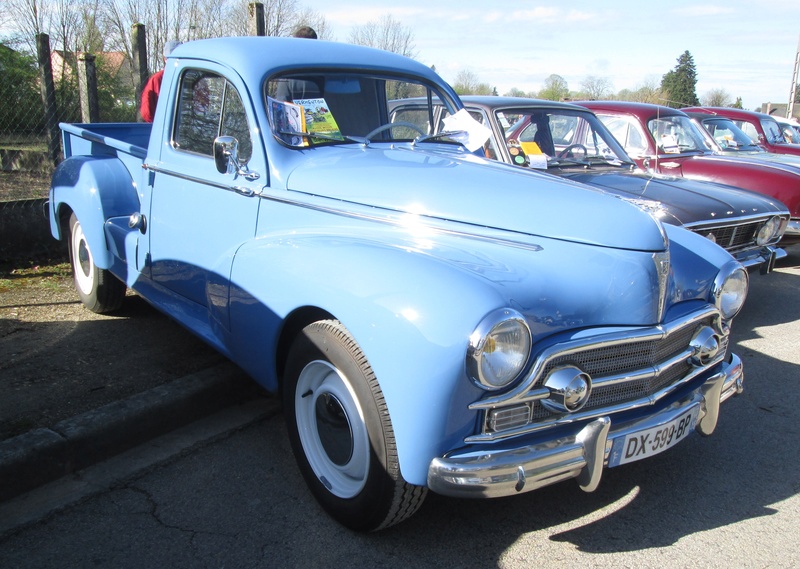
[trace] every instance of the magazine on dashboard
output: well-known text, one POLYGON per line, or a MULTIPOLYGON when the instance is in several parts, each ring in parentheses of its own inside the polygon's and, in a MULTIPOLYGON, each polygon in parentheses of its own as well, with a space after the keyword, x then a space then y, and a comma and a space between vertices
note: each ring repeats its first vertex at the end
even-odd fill
POLYGON ((305 123, 307 131, 311 134, 317 133, 344 139, 337 123, 324 98, 313 98, 311 99, 294 99, 294 104, 301 106, 305 112, 305 123))
POLYGON ((292 103, 271 98, 268 98, 268 108, 270 121, 276 134, 285 142, 293 146, 308 146, 308 138, 300 133, 307 133, 304 108, 302 106, 292 103))

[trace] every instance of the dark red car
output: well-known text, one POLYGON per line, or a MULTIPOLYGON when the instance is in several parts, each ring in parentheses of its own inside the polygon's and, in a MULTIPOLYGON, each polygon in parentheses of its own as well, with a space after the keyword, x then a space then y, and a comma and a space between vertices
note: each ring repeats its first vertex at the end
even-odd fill
POLYGON ((793 144, 787 143, 781 125, 770 115, 758 112, 726 107, 688 107, 680 110, 687 112, 705 113, 729 118, 757 144, 769 152, 783 154, 800 155, 800 144, 793 144))
POLYGON ((589 101, 577 103, 594 112, 605 124, 640 168, 662 174, 722 183, 772 196, 783 203, 789 208, 791 219, 781 242, 784 245, 800 243, 800 167, 782 163, 769 163, 752 159, 716 155, 709 147, 698 127, 683 111, 664 106, 644 103, 608 101, 589 101))

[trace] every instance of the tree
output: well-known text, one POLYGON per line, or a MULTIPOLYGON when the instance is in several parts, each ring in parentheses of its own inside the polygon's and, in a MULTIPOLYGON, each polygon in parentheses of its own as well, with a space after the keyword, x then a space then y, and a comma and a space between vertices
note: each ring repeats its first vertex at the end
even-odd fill
POLYGON ((717 88, 709 90, 703 97, 702 102, 703 106, 709 106, 724 107, 731 106, 732 102, 731 96, 724 88, 717 88))
POLYGON ((592 100, 600 100, 608 98, 612 93, 613 86, 609 78, 590 75, 581 83, 582 89, 581 98, 592 100))
POLYGON ((563 100, 568 98, 570 93, 566 80, 562 77, 556 74, 552 74, 545 80, 543 89, 538 92, 538 98, 557 101, 563 100))
POLYGON ((526 93, 522 90, 518 88, 514 87, 513 86, 510 90, 505 93, 504 92, 504 96, 515 97, 525 97, 526 93))
POLYGON ((480 82, 476 74, 470 70, 466 69, 462 69, 456 76, 453 87, 457 94, 462 95, 492 95, 497 93, 488 83, 480 82))
POLYGON ((41 102, 39 91, 37 64, 36 58, 17 52, 0 42, 0 75, 3 79, 0 83, 0 99, 3 103, 0 107, 0 130, 11 132, 27 132, 40 130, 43 126, 43 114, 38 113, 36 121, 31 121, 28 114, 19 113, 20 109, 30 110, 40 108, 41 102))
POLYGON ((668 94, 668 98, 667 105, 675 108, 679 108, 685 106, 695 106, 700 104, 699 100, 696 94, 697 74, 693 58, 687 49, 678 59, 676 67, 663 76, 661 84, 661 89, 668 94))
POLYGON ((349 39, 350 43, 371 47, 388 51, 412 58, 416 56, 413 34, 410 29, 404 26, 388 13, 378 21, 372 21, 354 28, 351 32, 349 39))

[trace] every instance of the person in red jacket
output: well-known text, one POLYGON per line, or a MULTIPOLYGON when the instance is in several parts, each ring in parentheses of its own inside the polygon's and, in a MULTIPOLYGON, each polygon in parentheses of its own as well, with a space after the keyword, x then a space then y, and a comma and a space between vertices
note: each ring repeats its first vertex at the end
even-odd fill
MULTIPOLYGON (((164 70, 162 69, 151 76, 144 87, 141 100, 140 113, 144 121, 151 123, 153 122, 157 102, 163 77, 164 70)), ((163 54, 166 63, 166 57, 182 42, 174 41, 169 41, 165 44, 163 54)))

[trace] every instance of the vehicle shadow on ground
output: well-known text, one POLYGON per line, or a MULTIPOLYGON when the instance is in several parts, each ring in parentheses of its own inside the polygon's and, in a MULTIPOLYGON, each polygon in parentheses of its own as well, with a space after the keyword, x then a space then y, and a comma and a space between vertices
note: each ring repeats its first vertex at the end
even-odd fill
POLYGON ((26 312, 27 318, 0 318, 0 387, 4 395, 0 401, 0 440, 16 436, 34 428, 49 427, 59 421, 147 390, 153 387, 228 360, 135 295, 127 297, 121 309, 112 315, 97 315, 90 313, 76 300, 35 301, 13 305, 26 312))

